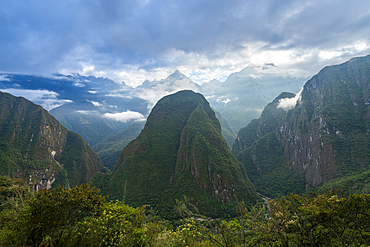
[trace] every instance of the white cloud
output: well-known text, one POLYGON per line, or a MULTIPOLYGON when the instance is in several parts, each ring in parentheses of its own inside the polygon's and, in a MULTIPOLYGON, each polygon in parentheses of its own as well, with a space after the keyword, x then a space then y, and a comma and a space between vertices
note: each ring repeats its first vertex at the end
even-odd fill
POLYGON ((111 97, 116 97, 123 98, 132 99, 132 96, 128 95, 121 94, 117 93, 109 93, 111 94, 107 94, 104 96, 111 97))
POLYGON ((100 103, 95 101, 90 101, 93 105, 99 107, 104 106, 100 103))
POLYGON ((86 85, 78 81, 75 81, 73 84, 74 86, 79 87, 85 87, 86 85))
POLYGON ((287 111, 295 107, 296 103, 300 100, 302 91, 303 91, 303 87, 300 92, 295 95, 297 96, 290 98, 286 98, 280 99, 278 104, 277 107, 278 108, 282 108, 286 111, 287 111))
POLYGON ((88 115, 93 114, 98 114, 98 111, 94 110, 78 110, 75 112, 88 115))
POLYGON ((104 117, 118 121, 125 122, 133 120, 136 121, 142 121, 146 119, 141 113, 128 110, 127 111, 119 113, 106 113, 102 116, 104 117))
POLYGON ((209 95, 211 96, 206 96, 204 97, 208 100, 212 98, 217 97, 217 95, 209 95))
POLYGON ((224 97, 226 96, 221 96, 223 97, 219 97, 216 101, 217 102, 221 102, 225 104, 226 107, 227 103, 231 102, 231 99, 227 98, 224 97))
POLYGON ((74 101, 72 101, 67 99, 57 99, 58 93, 52 91, 44 90, 36 90, 20 89, 8 88, 6 89, 0 89, 0 91, 9 93, 15 96, 19 97, 23 97, 33 102, 34 103, 39 104, 45 109, 49 111, 52 109, 62 105, 66 103, 70 103, 74 101))
POLYGON ((0 75, 0 81, 11 81, 11 79, 7 77, 9 76, 7 75, 0 75))

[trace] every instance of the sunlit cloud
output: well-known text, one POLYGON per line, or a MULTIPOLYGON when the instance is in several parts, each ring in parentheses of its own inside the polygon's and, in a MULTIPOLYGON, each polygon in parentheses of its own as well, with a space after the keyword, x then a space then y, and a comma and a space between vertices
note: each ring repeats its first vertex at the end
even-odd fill
POLYGON ((22 97, 26 98, 34 103, 39 104, 45 109, 49 111, 52 109, 62 105, 66 103, 72 103, 73 101, 66 99, 57 99, 58 93, 46 90, 34 90, 20 89, 8 88, 6 89, 0 89, 0 91, 9 93, 13 95, 13 96, 22 97))
POLYGON ((11 79, 7 76, 9 75, 0 75, 0 81, 11 81, 11 79))
POLYGON ((278 104, 277 107, 277 108, 281 108, 287 111, 295 107, 295 106, 300 99, 301 98, 301 94, 303 90, 303 87, 300 92, 295 95, 295 97, 290 98, 286 98, 280 99, 278 104))
POLYGON ((94 114, 95 115, 99 113, 98 111, 94 110, 78 110, 74 112, 82 114, 90 115, 94 114))
POLYGON ((90 101, 94 106, 100 107, 104 106, 100 103, 95 101, 90 101))
POLYGON ((128 110, 120 113, 105 113, 103 116, 103 117, 126 123, 126 122, 134 120, 135 121, 142 121, 146 119, 141 113, 133 111, 128 110))

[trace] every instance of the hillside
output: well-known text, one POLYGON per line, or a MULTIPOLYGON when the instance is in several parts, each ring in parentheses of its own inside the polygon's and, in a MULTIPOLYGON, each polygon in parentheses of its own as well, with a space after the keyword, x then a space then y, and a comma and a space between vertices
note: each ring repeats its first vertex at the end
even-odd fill
POLYGON ((229 207, 237 200, 252 204, 256 202, 257 198, 253 185, 251 184, 241 163, 239 163, 231 153, 221 134, 220 124, 205 98, 200 94, 189 91, 182 91, 162 98, 155 106, 150 114, 143 130, 137 138, 125 147, 112 174, 107 175, 99 174, 93 178, 93 184, 101 188, 103 192, 109 195, 111 199, 122 199, 130 205, 137 206, 146 204, 150 205, 162 215, 168 218, 173 217, 173 208, 176 199, 181 199, 183 195, 193 199, 193 203, 205 214, 216 217, 234 212, 234 207, 229 207))
POLYGON ((104 170, 101 162, 98 157, 81 137, 76 133, 69 131, 44 109, 21 97, 15 97, 9 94, 0 92, 0 161, 1 165, 0 170, 0 175, 27 179, 30 183, 34 184, 36 188, 47 188, 58 185, 68 185, 72 187, 79 184, 88 182, 95 173, 104 170))
POLYGON ((257 125, 256 121, 250 124, 239 134, 233 150, 239 160, 244 164, 250 178, 258 191, 271 197, 292 192, 298 193, 310 190, 318 190, 340 188, 352 193, 366 193, 370 192, 366 175, 369 171, 370 137, 369 139, 370 119, 370 56, 355 58, 340 65, 326 67, 306 83, 296 105, 291 109, 285 109, 285 113, 277 106, 286 99, 275 100, 274 107, 270 105, 266 107, 257 125), (270 122, 274 124, 262 131, 261 126, 269 126, 270 122), (253 138, 254 142, 248 141, 248 136, 253 138), (275 117, 276 121, 270 121, 275 117))

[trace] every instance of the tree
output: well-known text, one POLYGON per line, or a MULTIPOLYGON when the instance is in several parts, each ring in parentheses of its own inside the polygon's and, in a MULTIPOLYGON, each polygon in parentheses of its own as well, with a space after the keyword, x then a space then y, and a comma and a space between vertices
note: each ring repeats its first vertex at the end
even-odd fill
POLYGON ((89 185, 81 185, 71 189, 66 189, 59 187, 53 190, 42 190, 36 193, 34 197, 28 200, 26 207, 18 214, 16 221, 11 224, 11 228, 3 229, 8 231, 9 236, 2 241, 7 242, 15 246, 38 246, 44 242, 48 242, 54 246, 58 246, 62 238, 69 233, 71 228, 86 217, 100 212, 104 206, 105 198, 99 194, 99 190, 89 187, 89 185))
POLYGON ((341 193, 330 191, 325 194, 317 196, 314 194, 301 196, 297 195, 291 195, 270 201, 271 218, 260 231, 261 233, 260 242, 273 244, 279 246, 361 246, 370 244, 370 223, 368 219, 370 218, 370 195, 366 194, 354 195, 347 197, 342 196, 341 193))

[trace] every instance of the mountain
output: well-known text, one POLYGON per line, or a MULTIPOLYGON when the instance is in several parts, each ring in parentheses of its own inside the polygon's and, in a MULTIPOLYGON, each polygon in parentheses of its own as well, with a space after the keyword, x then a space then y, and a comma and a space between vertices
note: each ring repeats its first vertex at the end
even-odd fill
POLYGON ((229 123, 234 132, 236 133, 254 119, 259 118, 264 107, 283 91, 296 92, 300 91, 306 79, 302 78, 295 78, 288 76, 279 76, 267 73, 263 74, 255 72, 254 68, 248 67, 239 72, 233 73, 223 82, 215 80, 202 84, 200 92, 205 96, 215 110, 221 113, 223 116, 229 123))
POLYGON ((147 105, 147 101, 138 97, 132 95, 134 89, 124 84, 124 82, 117 83, 107 78, 99 78, 92 76, 72 75, 64 76, 66 75, 57 74, 49 78, 29 75, 7 74, 0 74, 0 90, 18 96, 22 96, 44 107, 67 128, 79 134, 92 146, 96 144, 107 136, 128 127, 137 120, 143 120, 149 112, 147 105))
POLYGON ((186 90, 161 98, 151 112, 143 130, 137 138, 124 148, 113 172, 107 175, 97 174, 93 179, 93 184, 101 188, 103 193, 108 194, 111 199, 122 199, 130 205, 137 206, 146 204, 151 206, 163 216, 167 218, 173 217, 174 211, 175 199, 181 199, 183 195, 193 199, 194 205, 198 206, 199 210, 207 215, 215 217, 236 212, 232 202, 244 200, 247 204, 256 203, 257 197, 252 184, 251 184, 241 163, 239 163, 231 153, 221 134, 221 128, 220 124, 205 98, 200 94, 186 90))
MULTIPOLYGON (((140 133, 144 126, 145 121, 134 122, 130 127, 112 134, 106 137, 101 141, 97 144, 92 147, 92 148, 96 153, 105 166, 111 170, 113 170, 124 147, 137 137, 140 133)), ((225 118, 223 118, 221 114, 215 111, 217 119, 220 121, 221 127, 221 133, 230 149, 235 141, 236 136, 225 118)))
MULTIPOLYGON (((0 74, 0 90, 18 96, 22 96, 44 107, 65 126, 69 129, 81 135, 87 142, 92 147, 109 135, 125 129, 136 121, 145 119, 158 100, 165 96, 183 90, 190 90, 203 93, 214 109, 222 114, 229 124, 234 134, 253 119, 259 117, 265 105, 273 99, 281 91, 299 92, 304 82, 303 78, 292 78, 288 76, 278 76, 256 73, 253 68, 246 68, 241 71, 230 75, 225 82, 214 80, 200 86, 179 71, 176 71, 164 79, 151 81, 145 80, 143 84, 135 88, 128 86, 123 82, 115 82, 107 78, 78 75, 80 74, 68 75, 56 74, 48 78, 39 76, 11 74, 0 74)), ((230 144, 230 132, 225 137, 230 144)))
POLYGON ((306 83, 301 93, 295 96, 281 97, 265 108, 264 112, 259 120, 251 122, 245 129, 240 131, 233 149, 239 161, 243 163, 251 180, 258 191, 270 197, 293 192, 303 192, 311 189, 321 191, 328 189, 343 188, 345 192, 358 193, 369 193, 369 165, 370 143, 369 133, 370 125, 370 56, 352 59, 344 64, 326 67, 306 83))
POLYGON ((244 128, 240 130, 231 151, 237 158, 244 165, 248 175, 255 186, 257 191, 262 194, 272 198, 277 196, 281 196, 293 193, 304 193, 305 187, 303 175, 295 173, 285 162, 284 149, 282 145, 279 141, 276 135, 276 130, 281 122, 285 119, 288 113, 285 109, 278 107, 281 99, 291 99, 295 97, 295 94, 289 93, 282 93, 264 108, 260 118, 253 120, 244 128))
POLYGON ((44 109, 21 97, 15 97, 9 94, 0 92, 0 171, 0 175, 4 175, 23 178, 34 184, 36 189, 60 185, 68 185, 72 187, 79 184, 88 182, 95 173, 105 169, 98 157, 81 137, 77 134, 68 130, 44 109))
POLYGON ((144 126, 145 122, 146 121, 134 122, 130 127, 110 135, 105 138, 93 147, 92 148, 96 153, 99 157, 105 166, 111 170, 113 170, 117 162, 124 147, 137 137, 140 133, 144 126))

